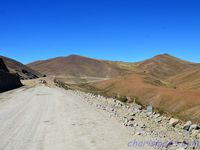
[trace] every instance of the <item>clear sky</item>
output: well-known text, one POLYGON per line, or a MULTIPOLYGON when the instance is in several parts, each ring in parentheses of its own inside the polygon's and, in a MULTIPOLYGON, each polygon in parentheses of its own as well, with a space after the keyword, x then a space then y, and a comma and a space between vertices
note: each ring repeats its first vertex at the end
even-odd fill
POLYGON ((158 54, 164 53, 168 53, 180 58, 195 62, 200 62, 200 0, 62 0, 0 0, 0 55, 4 55, 15 59, 24 63, 33 62, 31 61, 50 58, 58 56, 66 56, 70 54, 77 54, 95 58, 111 60, 131 61, 133 62, 146 59, 158 54))

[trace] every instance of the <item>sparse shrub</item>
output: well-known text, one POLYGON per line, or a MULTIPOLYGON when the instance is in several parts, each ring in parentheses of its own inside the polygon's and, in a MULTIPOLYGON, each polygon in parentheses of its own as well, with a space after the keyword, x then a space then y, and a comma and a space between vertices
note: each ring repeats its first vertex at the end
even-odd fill
POLYGON ((142 106, 144 105, 140 102, 138 97, 135 97, 135 103, 142 106))

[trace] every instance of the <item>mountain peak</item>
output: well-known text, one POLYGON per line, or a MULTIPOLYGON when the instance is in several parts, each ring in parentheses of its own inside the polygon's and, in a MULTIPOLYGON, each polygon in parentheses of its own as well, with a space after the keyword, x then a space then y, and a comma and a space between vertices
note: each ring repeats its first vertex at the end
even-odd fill
POLYGON ((79 57, 80 55, 75 54, 71 54, 66 57, 79 57))
POLYGON ((139 64, 139 68, 152 75, 159 78, 166 78, 174 75, 185 70, 188 66, 192 67, 194 65, 190 63, 175 57, 168 54, 161 54, 156 56, 155 56, 152 58, 144 61, 139 64))
POLYGON ((70 54, 72 55, 68 55, 67 58, 87 58, 85 57, 80 55, 74 54, 70 54))
POLYGON ((160 54, 153 57, 154 58, 175 58, 175 57, 167 53, 163 53, 165 54, 160 54))

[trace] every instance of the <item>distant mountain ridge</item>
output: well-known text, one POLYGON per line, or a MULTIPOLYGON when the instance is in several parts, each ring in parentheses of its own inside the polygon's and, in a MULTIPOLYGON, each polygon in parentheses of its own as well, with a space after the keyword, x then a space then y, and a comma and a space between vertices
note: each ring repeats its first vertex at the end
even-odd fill
POLYGON ((183 77, 182 73, 185 74, 189 74, 195 70, 199 70, 200 64, 193 63, 179 59, 168 54, 161 54, 149 59, 139 62, 135 63, 131 62, 132 63, 116 61, 99 60, 85 57, 77 55, 72 55, 65 57, 60 57, 54 58, 47 60, 42 61, 38 61, 28 64, 27 66, 37 71, 47 75, 69 77, 69 76, 76 77, 111 77, 120 76, 126 74, 136 73, 141 75, 145 78, 151 78, 153 81, 154 79, 165 80, 166 82, 170 81, 173 84, 180 83, 177 81, 173 81, 176 79, 181 79, 187 82, 187 76, 183 77))
POLYGON ((161 54, 149 59, 139 62, 135 63, 131 62, 132 63, 116 61, 99 60, 85 57, 77 55, 72 55, 65 57, 60 57, 54 58, 47 60, 42 61, 38 61, 28 64, 27 66, 41 73, 57 77, 92 77, 111 78, 128 74, 136 74, 143 78, 145 82, 153 85, 178 88, 185 89, 200 89, 200 64, 188 62, 172 56, 168 54, 161 54))

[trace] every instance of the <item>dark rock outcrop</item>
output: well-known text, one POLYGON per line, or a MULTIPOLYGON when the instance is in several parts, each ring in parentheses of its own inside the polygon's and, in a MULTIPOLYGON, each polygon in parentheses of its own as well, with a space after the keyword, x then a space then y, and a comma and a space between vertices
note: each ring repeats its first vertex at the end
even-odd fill
POLYGON ((18 75, 13 73, 10 73, 3 60, 1 58, 0 61, 0 92, 3 92, 17 88, 23 85, 22 84, 20 81, 20 79, 18 75))
POLYGON ((0 61, 0 70, 7 72, 9 72, 9 71, 4 62, 1 58, 0 61))
POLYGON ((0 56, 0 59, 3 60, 4 63, 7 68, 7 71, 8 69, 10 73, 17 73, 19 76, 21 80, 32 79, 38 78, 40 77, 44 77, 45 75, 38 72, 34 70, 19 62, 15 60, 4 56, 0 56))

